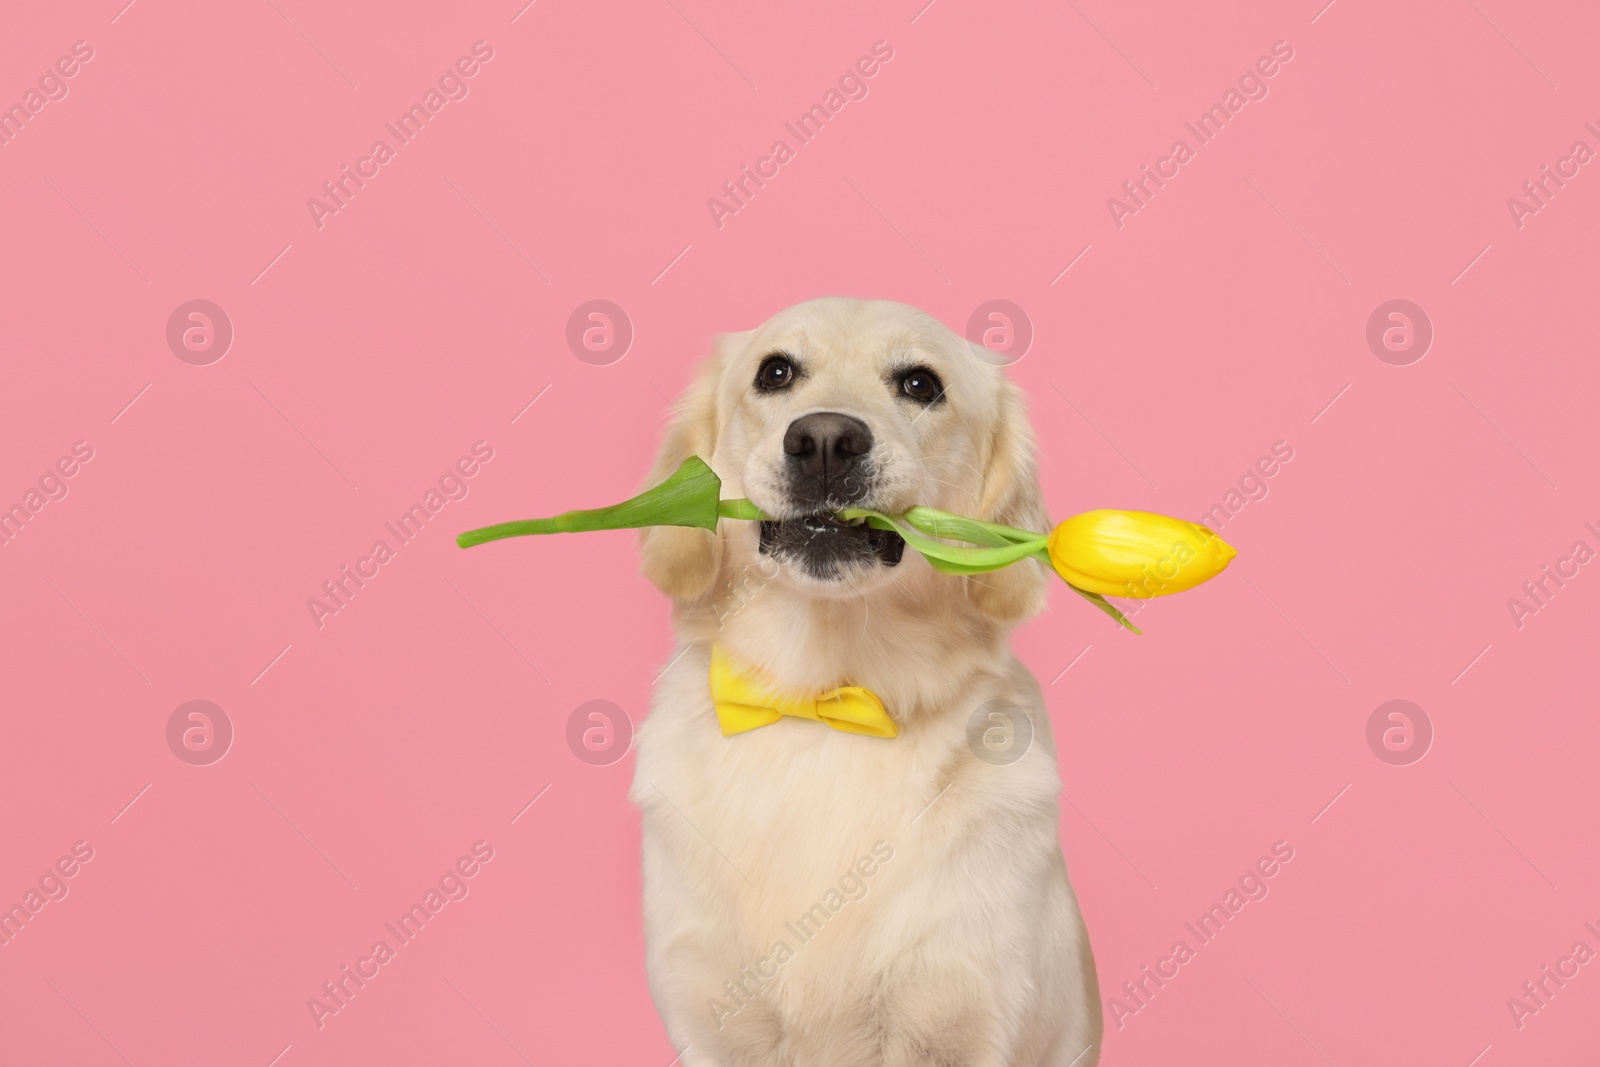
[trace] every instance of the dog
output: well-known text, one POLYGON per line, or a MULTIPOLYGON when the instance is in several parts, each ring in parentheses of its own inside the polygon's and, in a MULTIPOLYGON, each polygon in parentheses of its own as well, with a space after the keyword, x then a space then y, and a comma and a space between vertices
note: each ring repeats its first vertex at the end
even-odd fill
POLYGON ((1094 960, 1058 839, 1060 779, 1041 688, 1008 647, 1011 628, 1043 607, 1050 575, 1036 559, 970 577, 937 572, 896 534, 832 517, 845 506, 896 514, 916 504, 1031 530, 1049 530, 1023 397, 989 354, 919 310, 895 302, 829 298, 798 304, 751 331, 722 336, 679 402, 648 481, 656 485, 695 454, 721 476, 724 497, 747 496, 769 519, 643 531, 642 573, 671 599, 678 646, 638 735, 631 799, 641 811, 646 964, 650 991, 684 1067, 1036 1067, 1090 1067, 1098 1061, 1102 1022, 1094 960), (866 736, 794 714, 725 737, 710 691, 714 652, 759 687, 781 694, 829 694, 844 685, 871 691, 896 736, 866 736), (1032 739, 999 757, 985 749, 993 732, 1032 739))

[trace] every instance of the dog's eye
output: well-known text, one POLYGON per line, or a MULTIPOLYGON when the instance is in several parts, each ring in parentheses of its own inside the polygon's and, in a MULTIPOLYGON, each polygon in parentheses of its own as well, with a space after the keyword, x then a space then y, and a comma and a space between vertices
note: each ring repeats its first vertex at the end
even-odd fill
POLYGON ((943 398, 944 386, 939 377, 926 367, 915 367, 899 375, 899 388, 904 395, 922 404, 931 404, 943 398))
POLYGON ((767 357, 760 366, 756 378, 756 386, 761 390, 770 392, 785 389, 793 383, 797 373, 795 365, 785 355, 775 354, 767 357))

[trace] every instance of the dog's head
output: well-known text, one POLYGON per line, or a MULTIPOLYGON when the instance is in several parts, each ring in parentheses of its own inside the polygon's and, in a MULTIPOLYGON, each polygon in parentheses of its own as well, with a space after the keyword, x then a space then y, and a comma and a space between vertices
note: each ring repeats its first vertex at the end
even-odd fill
POLYGON ((850 506, 895 514, 916 504, 1042 531, 1047 527, 1021 392, 962 338, 924 312, 894 302, 828 298, 792 306, 753 331, 723 336, 695 382, 674 406, 674 421, 650 478, 653 485, 693 453, 704 458, 723 479, 725 496, 746 496, 774 519, 758 523, 724 522, 716 535, 696 529, 660 528, 645 532, 644 573, 668 594, 683 601, 715 595, 719 580, 756 568, 765 584, 779 583, 800 595, 822 598, 860 597, 889 586, 966 582, 968 599, 984 615, 1009 622, 1039 607, 1046 576, 1032 561, 968 579, 937 574, 894 533, 837 521, 831 513, 850 506))

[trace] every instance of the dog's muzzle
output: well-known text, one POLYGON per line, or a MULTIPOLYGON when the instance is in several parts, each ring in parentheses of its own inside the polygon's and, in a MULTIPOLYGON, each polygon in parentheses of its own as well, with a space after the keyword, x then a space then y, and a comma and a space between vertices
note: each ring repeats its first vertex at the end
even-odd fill
POLYGON ((870 528, 861 520, 846 522, 836 518, 837 510, 862 503, 869 497, 875 474, 872 454, 874 439, 870 427, 859 418, 837 412, 817 412, 795 419, 784 435, 786 504, 793 517, 764 521, 760 525, 760 552, 799 560, 815 577, 836 578, 848 565, 897 565, 903 557, 905 542, 897 533, 870 528))

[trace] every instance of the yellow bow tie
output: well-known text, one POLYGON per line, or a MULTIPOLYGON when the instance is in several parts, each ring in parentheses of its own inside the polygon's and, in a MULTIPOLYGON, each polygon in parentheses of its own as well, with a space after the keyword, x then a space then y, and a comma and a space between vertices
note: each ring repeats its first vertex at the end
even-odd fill
POLYGON ((837 730, 883 738, 897 737, 897 729, 878 697, 871 690, 854 686, 845 686, 814 696, 794 696, 773 691, 757 682, 748 668, 741 668, 719 645, 713 645, 710 670, 710 691, 723 735, 730 736, 774 723, 784 716, 800 717, 824 723, 837 730))

